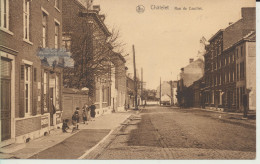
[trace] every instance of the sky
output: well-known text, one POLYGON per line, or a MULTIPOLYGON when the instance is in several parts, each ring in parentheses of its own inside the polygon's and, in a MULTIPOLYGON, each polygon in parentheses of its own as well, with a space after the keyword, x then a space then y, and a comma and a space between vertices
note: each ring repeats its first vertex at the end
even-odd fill
POLYGON ((139 78, 141 73, 141 68, 143 68, 143 78, 147 89, 156 89, 160 82, 160 76, 162 81, 171 80, 176 80, 181 68, 187 66, 191 57, 196 59, 199 49, 200 51, 200 40, 203 36, 208 40, 212 36, 220 29, 226 28, 229 24, 229 22, 235 22, 241 18, 241 7, 255 7, 255 0, 175 0, 94 0, 94 5, 100 5, 101 9, 100 13, 106 15, 105 23, 109 29, 116 29, 120 31, 120 41, 125 42, 123 56, 130 54, 124 58, 126 58, 128 71, 133 74, 133 58, 132 45, 135 45, 136 62, 139 78), (169 10, 152 10, 151 5, 169 6, 169 10), (139 13, 135 10, 138 5, 143 5, 145 9, 144 13, 139 13), (189 10, 189 7, 201 8, 201 10, 189 10), (175 7, 181 8, 182 10, 176 10, 175 7), (184 7, 188 10, 183 10, 184 7))

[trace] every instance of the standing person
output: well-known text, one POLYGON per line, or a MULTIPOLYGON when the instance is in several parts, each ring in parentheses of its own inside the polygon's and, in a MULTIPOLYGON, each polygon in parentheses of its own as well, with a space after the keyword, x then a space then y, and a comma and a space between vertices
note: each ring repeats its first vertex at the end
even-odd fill
POLYGON ((247 106, 248 108, 248 98, 247 94, 244 94, 243 97, 243 105, 244 109, 243 113, 244 113, 243 117, 246 118, 247 118, 248 111, 247 106))
POLYGON ((84 106, 82 112, 83 124, 85 124, 86 123, 87 125, 87 117, 86 110, 84 108, 86 106, 84 106))
POLYGON ((74 125, 76 129, 79 129, 79 107, 77 107, 76 110, 73 115, 72 118, 73 125, 74 125))
POLYGON ((94 104, 93 103, 90 107, 90 114, 92 119, 90 120, 96 121, 94 119, 96 114, 95 110, 96 108, 94 104))

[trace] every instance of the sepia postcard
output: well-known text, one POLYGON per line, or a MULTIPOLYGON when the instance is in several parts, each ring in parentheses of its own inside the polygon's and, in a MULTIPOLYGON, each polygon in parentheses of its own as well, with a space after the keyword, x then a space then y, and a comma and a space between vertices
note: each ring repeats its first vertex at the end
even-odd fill
POLYGON ((102 160, 145 160, 191 160, 242 160, 241 162, 257 162, 256 141, 256 80, 256 40, 257 6, 255 0, 83 0, 1 0, 0 33, 1 75, 1 127, 0 158, 2 163, 17 162, 21 159, 41 159, 36 162, 48 159, 84 159, 79 162, 90 162, 102 160))

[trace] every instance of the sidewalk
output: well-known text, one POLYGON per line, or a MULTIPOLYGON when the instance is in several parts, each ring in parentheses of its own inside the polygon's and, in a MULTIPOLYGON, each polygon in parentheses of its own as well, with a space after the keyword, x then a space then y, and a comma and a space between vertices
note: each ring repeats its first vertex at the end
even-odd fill
POLYGON ((112 130, 116 128, 129 117, 131 116, 131 111, 126 112, 114 113, 104 115, 94 119, 96 120, 94 121, 90 121, 89 120, 88 125, 84 124, 80 124, 79 126, 79 130, 73 133, 63 133, 61 129, 56 129, 49 132, 51 133, 47 136, 44 136, 37 139, 33 140, 28 143, 20 144, 15 144, 2 148, 1 149, 0 158, 3 159, 17 158, 22 159, 26 159, 56 145, 73 136, 81 131, 88 129, 105 129, 112 130))
MULTIPOLYGON (((208 115, 207 116, 211 117, 211 118, 219 120, 225 122, 239 125, 251 128, 255 128, 256 126, 256 111, 250 111, 249 110, 247 119, 243 119, 243 113, 230 112, 226 112, 222 111, 208 109, 196 108, 188 108, 185 110, 194 110, 208 112, 204 116, 208 115)), ((182 108, 181 110, 183 110, 182 108)))

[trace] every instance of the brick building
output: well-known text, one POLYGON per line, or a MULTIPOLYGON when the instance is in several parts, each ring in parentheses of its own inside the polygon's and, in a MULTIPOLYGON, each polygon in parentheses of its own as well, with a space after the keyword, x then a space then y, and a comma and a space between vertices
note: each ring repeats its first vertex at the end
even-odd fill
MULTIPOLYGON (((241 12, 243 17, 235 23, 231 23, 227 28, 219 30, 216 34, 209 39, 210 44, 206 46, 206 52, 204 56, 205 60, 205 86, 202 90, 205 102, 207 108, 216 108, 220 110, 234 110, 238 109, 238 104, 237 104, 239 100, 237 95, 240 94, 240 95, 244 93, 243 89, 237 93, 237 63, 242 61, 237 61, 237 53, 239 52, 245 53, 247 48, 242 46, 243 47, 239 49, 234 47, 230 48, 231 47, 245 36, 254 31, 256 27, 255 22, 255 8, 242 8, 241 12)), ((244 71, 244 63, 240 64, 243 68, 244 71)))
MULTIPOLYGON (((103 62, 104 61, 103 65, 108 65, 98 69, 94 70, 95 74, 93 77, 93 83, 92 87, 89 87, 90 92, 89 96, 89 100, 88 104, 94 103, 96 107, 96 116, 100 115, 107 112, 115 111, 124 109, 126 88, 125 83, 125 60, 122 55, 117 53, 113 52, 113 48, 111 44, 107 41, 111 34, 104 23, 105 16, 100 14, 100 6, 96 5, 92 6, 92 2, 83 1, 75 0, 63 0, 63 8, 62 12, 63 24, 63 46, 74 55, 81 55, 83 59, 79 62, 75 61, 75 68, 81 68, 85 65, 80 63, 83 61, 91 61, 86 59, 91 56, 95 59, 99 60, 103 62), (87 36, 90 35, 90 37, 86 41, 89 46, 88 53, 82 54, 76 54, 78 46, 82 44, 79 38, 83 36, 87 36), (101 73, 97 74, 99 70, 101 73)), ((74 75, 69 72, 64 71, 64 86, 73 88, 77 86, 77 84, 69 85, 67 83, 74 75)), ((86 87, 89 86, 86 84, 82 84, 86 87)), ((97 63, 97 65, 101 63, 97 63)))
POLYGON ((27 142, 31 139, 33 139, 48 133, 51 128, 50 124, 54 122, 53 127, 57 121, 54 112, 50 107, 55 107, 57 114, 61 109, 61 102, 60 93, 62 88, 61 84, 62 72, 60 68, 54 68, 46 65, 42 67, 40 58, 37 56, 45 47, 58 49, 61 42, 61 5, 58 0, 54 1, 38 0, 39 1, 19 0, 1 0, 0 52, 1 54, 1 103, 1 146, 16 142, 27 142))

